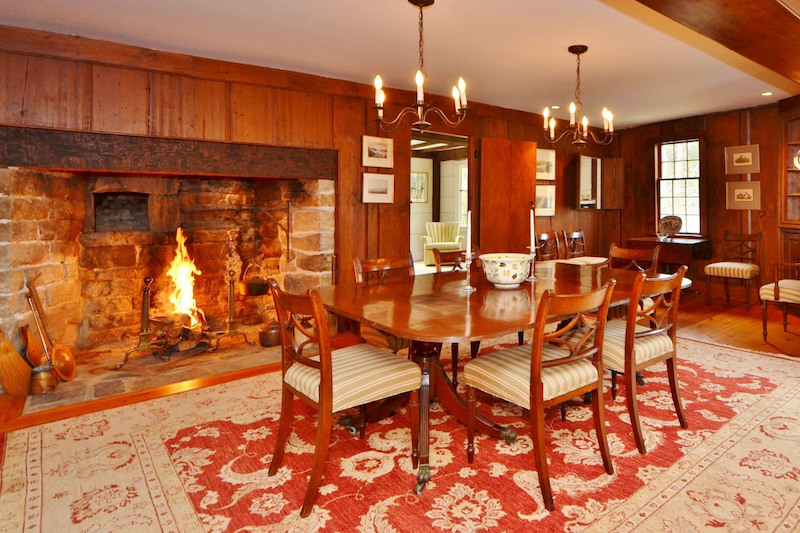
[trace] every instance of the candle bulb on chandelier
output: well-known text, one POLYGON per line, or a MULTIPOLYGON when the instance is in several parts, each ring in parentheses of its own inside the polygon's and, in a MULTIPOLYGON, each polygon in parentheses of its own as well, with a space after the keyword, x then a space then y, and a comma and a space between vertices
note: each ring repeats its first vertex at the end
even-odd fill
POLYGON ((545 107, 544 111, 543 112, 544 124, 544 128, 545 132, 548 129, 549 125, 549 119, 550 111, 549 107, 545 107))
POLYGON ((423 90, 424 76, 421 70, 417 70, 415 77, 415 81, 417 88, 417 103, 419 104, 424 103, 424 95, 423 90))
POLYGON ((570 102, 569 108, 570 114, 570 126, 574 126, 575 124, 575 114, 577 110, 576 104, 574 102, 570 102))
POLYGON ((465 109, 467 108, 466 85, 465 81, 464 81, 463 77, 459 77, 457 84, 459 90, 460 96, 460 102, 461 108, 465 109))
POLYGON ((378 118, 381 119, 383 118, 383 106, 385 99, 385 93, 381 90, 377 98, 377 104, 378 118))
POLYGON ((461 111, 461 106, 460 93, 457 87, 453 85, 452 92, 452 96, 454 100, 456 114, 459 114, 461 111))
POLYGON ((582 120, 583 133, 583 137, 587 137, 588 133, 588 117, 584 116, 582 120))
POLYGON ((555 139, 555 126, 556 122, 554 118, 550 118, 549 129, 550 127, 550 137, 551 139, 555 139))
POLYGON ((376 75, 374 80, 375 94, 375 101, 376 105, 381 106, 380 97, 382 90, 382 79, 380 75, 376 75))

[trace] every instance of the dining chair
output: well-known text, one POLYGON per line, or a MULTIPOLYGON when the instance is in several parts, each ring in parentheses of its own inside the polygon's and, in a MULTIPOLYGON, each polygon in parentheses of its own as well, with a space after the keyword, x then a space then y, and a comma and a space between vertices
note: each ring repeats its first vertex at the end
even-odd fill
POLYGON ((688 425, 681 403, 677 373, 677 352, 676 335, 679 301, 682 283, 687 267, 683 264, 675 274, 669 276, 647 277, 647 273, 641 272, 633 285, 629 301, 640 305, 629 305, 626 319, 609 320, 606 326, 604 348, 604 365, 611 370, 612 398, 616 398, 616 382, 618 373, 623 375, 626 392, 626 402, 635 441, 640 454, 646 453, 645 441, 638 414, 637 393, 637 372, 663 361, 666 365, 672 398, 681 427, 687 429, 688 425))
MULTIPOLYGON (((451 264, 453 271, 466 269, 466 251, 462 250, 453 252, 443 252, 434 248, 434 262, 436 269, 436 273, 441 273, 445 265, 451 264)), ((455 386, 458 382, 458 361, 459 343, 451 343, 451 351, 452 381, 455 386)), ((472 360, 476 357, 480 347, 480 341, 472 341, 470 347, 470 356, 472 360)), ((481 262, 478 258, 480 251, 477 247, 472 254, 474 264, 479 267, 481 262)))
POLYGON ((618 268, 628 270, 637 270, 641 272, 652 273, 656 273, 658 266, 658 259, 660 251, 660 245, 650 249, 627 248, 619 247, 614 243, 610 245, 608 265, 612 268, 618 268))
POLYGON ((768 302, 772 302, 782 309, 783 319, 783 330, 787 332, 788 320, 788 306, 795 306, 800 310, 800 262, 779 262, 774 265, 774 282, 762 286, 759 291, 762 313, 762 333, 765 343, 767 339, 767 308, 768 302))
MULTIPOLYGON (((282 461, 293 418, 294 396, 298 397, 317 411, 317 423, 314 457, 307 490, 300 515, 306 518, 310 513, 318 493, 325 468, 330 442, 333 413, 405 393, 411 393, 408 407, 411 429, 412 463, 416 469, 418 458, 419 412, 419 390, 422 382, 420 365, 385 350, 363 343, 332 351, 329 337, 327 315, 318 293, 312 289, 305 295, 295 295, 282 291, 273 277, 267 281, 274 300, 281 339, 282 385, 280 418, 275 450, 269 468, 270 477, 276 473, 282 461)), ((363 416, 360 423, 361 438, 365 437, 363 416)))
POLYGON ((602 395, 603 387, 603 351, 606 314, 616 281, 612 280, 599 289, 588 293, 556 296, 552 289, 545 290, 538 306, 531 345, 518 346, 487 354, 467 362, 463 375, 467 390, 468 461, 472 464, 475 453, 474 439, 477 392, 481 391, 528 410, 535 462, 545 506, 551 512, 555 507, 549 477, 545 446, 545 409, 593 391, 591 400, 596 434, 605 470, 609 475, 614 472, 606 436, 602 395), (555 331, 544 328, 550 322, 559 322, 555 331), (564 340, 572 331, 576 337, 570 342, 564 340))
POLYGON ((599 256, 590 256, 586 254, 586 241, 584 231, 580 229, 569 233, 562 229, 562 239, 564 252, 564 257, 563 261, 577 264, 598 265, 605 263, 608 258, 599 256))
POLYGON ((550 233, 541 233, 536 236, 536 244, 537 248, 536 253, 536 260, 538 261, 553 260, 561 257, 561 247, 557 232, 550 233))
MULTIPOLYGON (((361 258, 357 256, 353 257, 353 265, 356 284, 368 282, 382 282, 400 278, 415 277, 413 258, 410 250, 406 256, 402 256, 382 258, 361 258)), ((411 347, 411 341, 383 331, 368 326, 360 325, 360 336, 367 341, 380 347, 385 347, 396 353, 402 349, 411 347)))
POLYGON ((761 233, 749 234, 740 234, 730 233, 725 231, 723 245, 724 253, 723 261, 711 263, 705 266, 704 271, 706 279, 706 296, 707 304, 711 304, 711 282, 713 278, 722 278, 724 287, 726 302, 730 304, 730 298, 728 284, 729 279, 738 280, 745 285, 746 310, 750 310, 750 290, 753 280, 760 286, 760 249, 761 233))

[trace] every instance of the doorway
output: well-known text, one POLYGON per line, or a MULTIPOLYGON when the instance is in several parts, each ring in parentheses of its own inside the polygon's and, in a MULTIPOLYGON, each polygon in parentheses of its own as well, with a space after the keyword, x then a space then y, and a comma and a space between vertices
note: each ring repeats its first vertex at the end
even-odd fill
POLYGON ((415 263, 423 263, 424 253, 422 237, 427 234, 426 222, 459 222, 459 231, 466 242, 466 213, 468 208, 469 188, 468 141, 467 137, 431 132, 416 132, 412 133, 411 148, 411 196, 410 219, 410 247, 415 263))

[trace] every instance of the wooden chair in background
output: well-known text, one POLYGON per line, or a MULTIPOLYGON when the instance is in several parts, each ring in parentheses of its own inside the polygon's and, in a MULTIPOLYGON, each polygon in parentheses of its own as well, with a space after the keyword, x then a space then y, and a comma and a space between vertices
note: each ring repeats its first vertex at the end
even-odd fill
POLYGON ((537 248, 536 253, 536 261, 554 260, 561 257, 561 248, 557 232, 553 232, 551 233, 541 233, 536 236, 536 244, 537 248))
POLYGON ((564 256, 565 262, 569 262, 578 264, 597 265, 605 263, 608 258, 599 256, 587 256, 585 235, 583 229, 571 232, 562 231, 562 239, 564 251, 564 256))
MULTIPOLYGON (((292 411, 295 395, 318 411, 314 459, 300 516, 309 516, 318 493, 329 450, 333 413, 405 393, 410 393, 409 410, 411 429, 412 461, 416 469, 418 458, 419 413, 419 390, 422 382, 420 365, 385 350, 366 344, 359 344, 336 350, 331 349, 326 311, 317 292, 312 290, 306 295, 292 295, 281 290, 274 278, 267 280, 274 300, 281 338, 282 378, 281 411, 275 449, 269 469, 270 477, 277 472, 283 458, 293 416, 292 411)), ((360 425, 361 438, 365 437, 363 416, 360 425)))
POLYGON ((539 303, 531 346, 519 346, 502 350, 482 356, 467 363, 464 370, 464 380, 467 386, 467 417, 468 439, 467 453, 469 462, 473 463, 476 403, 478 390, 520 406, 528 411, 534 448, 535 465, 545 505, 548 510, 554 510, 555 506, 549 478, 545 447, 545 409, 575 397, 591 393, 595 428, 599 447, 606 473, 613 474, 613 467, 606 437, 603 404, 603 363, 602 354, 607 311, 615 282, 611 281, 595 292, 575 295, 555 296, 552 290, 546 290, 539 303), (544 327, 556 317, 562 321, 556 331, 548 332, 544 327), (572 332, 576 335, 571 343, 561 339, 572 332), (596 312, 590 317, 586 314, 596 312))
POLYGON ((767 339, 767 306, 769 301, 782 308, 783 320, 783 330, 787 332, 788 320, 788 306, 794 306, 800 309, 800 262, 789 263, 783 262, 774 264, 774 282, 762 286, 759 291, 762 313, 762 333, 765 343, 767 339))
POLYGON ((656 273, 658 266, 658 258, 661 246, 657 246, 652 249, 623 248, 618 246, 615 243, 610 246, 608 262, 607 265, 613 268, 618 268, 628 270, 637 270, 641 272, 652 273, 656 273))
POLYGON ((760 288, 760 248, 761 234, 734 234, 726 231, 724 235, 724 261, 711 263, 705 266, 704 271, 706 279, 706 293, 707 304, 711 303, 711 282, 713 278, 719 278, 723 280, 726 302, 730 303, 728 280, 739 280, 745 287, 746 310, 750 310, 750 287, 754 279, 760 288))
POLYGON ((676 336, 678 307, 683 278, 687 269, 685 265, 680 267, 677 273, 665 278, 648 278, 646 273, 642 272, 632 288, 627 316, 624 320, 609 320, 606 326, 603 359, 605 365, 612 372, 612 397, 616 397, 616 379, 618 374, 623 374, 626 391, 626 401, 636 445, 640 453, 646 453, 645 441, 638 415, 637 392, 637 372, 662 361, 666 363, 672 398, 681 427, 687 428, 688 424, 681 404, 677 371, 677 351, 676 336))

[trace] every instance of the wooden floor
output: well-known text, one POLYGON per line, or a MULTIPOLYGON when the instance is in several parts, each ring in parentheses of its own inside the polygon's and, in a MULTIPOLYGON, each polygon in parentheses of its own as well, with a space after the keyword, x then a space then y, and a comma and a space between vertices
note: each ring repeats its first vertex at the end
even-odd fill
MULTIPOLYGON (((704 296, 688 292, 682 298, 678 333, 679 337, 716 344, 722 344, 750 350, 784 354, 800 358, 800 317, 789 316, 788 332, 783 331, 781 313, 771 305, 768 319, 768 343, 763 342, 760 307, 756 304, 746 311, 743 301, 732 301, 730 306, 722 299, 707 306, 704 296)), ((199 379, 51 410, 20 417, 25 397, 0 396, 0 433, 109 408, 160 397, 277 370, 278 364, 199 379)))

